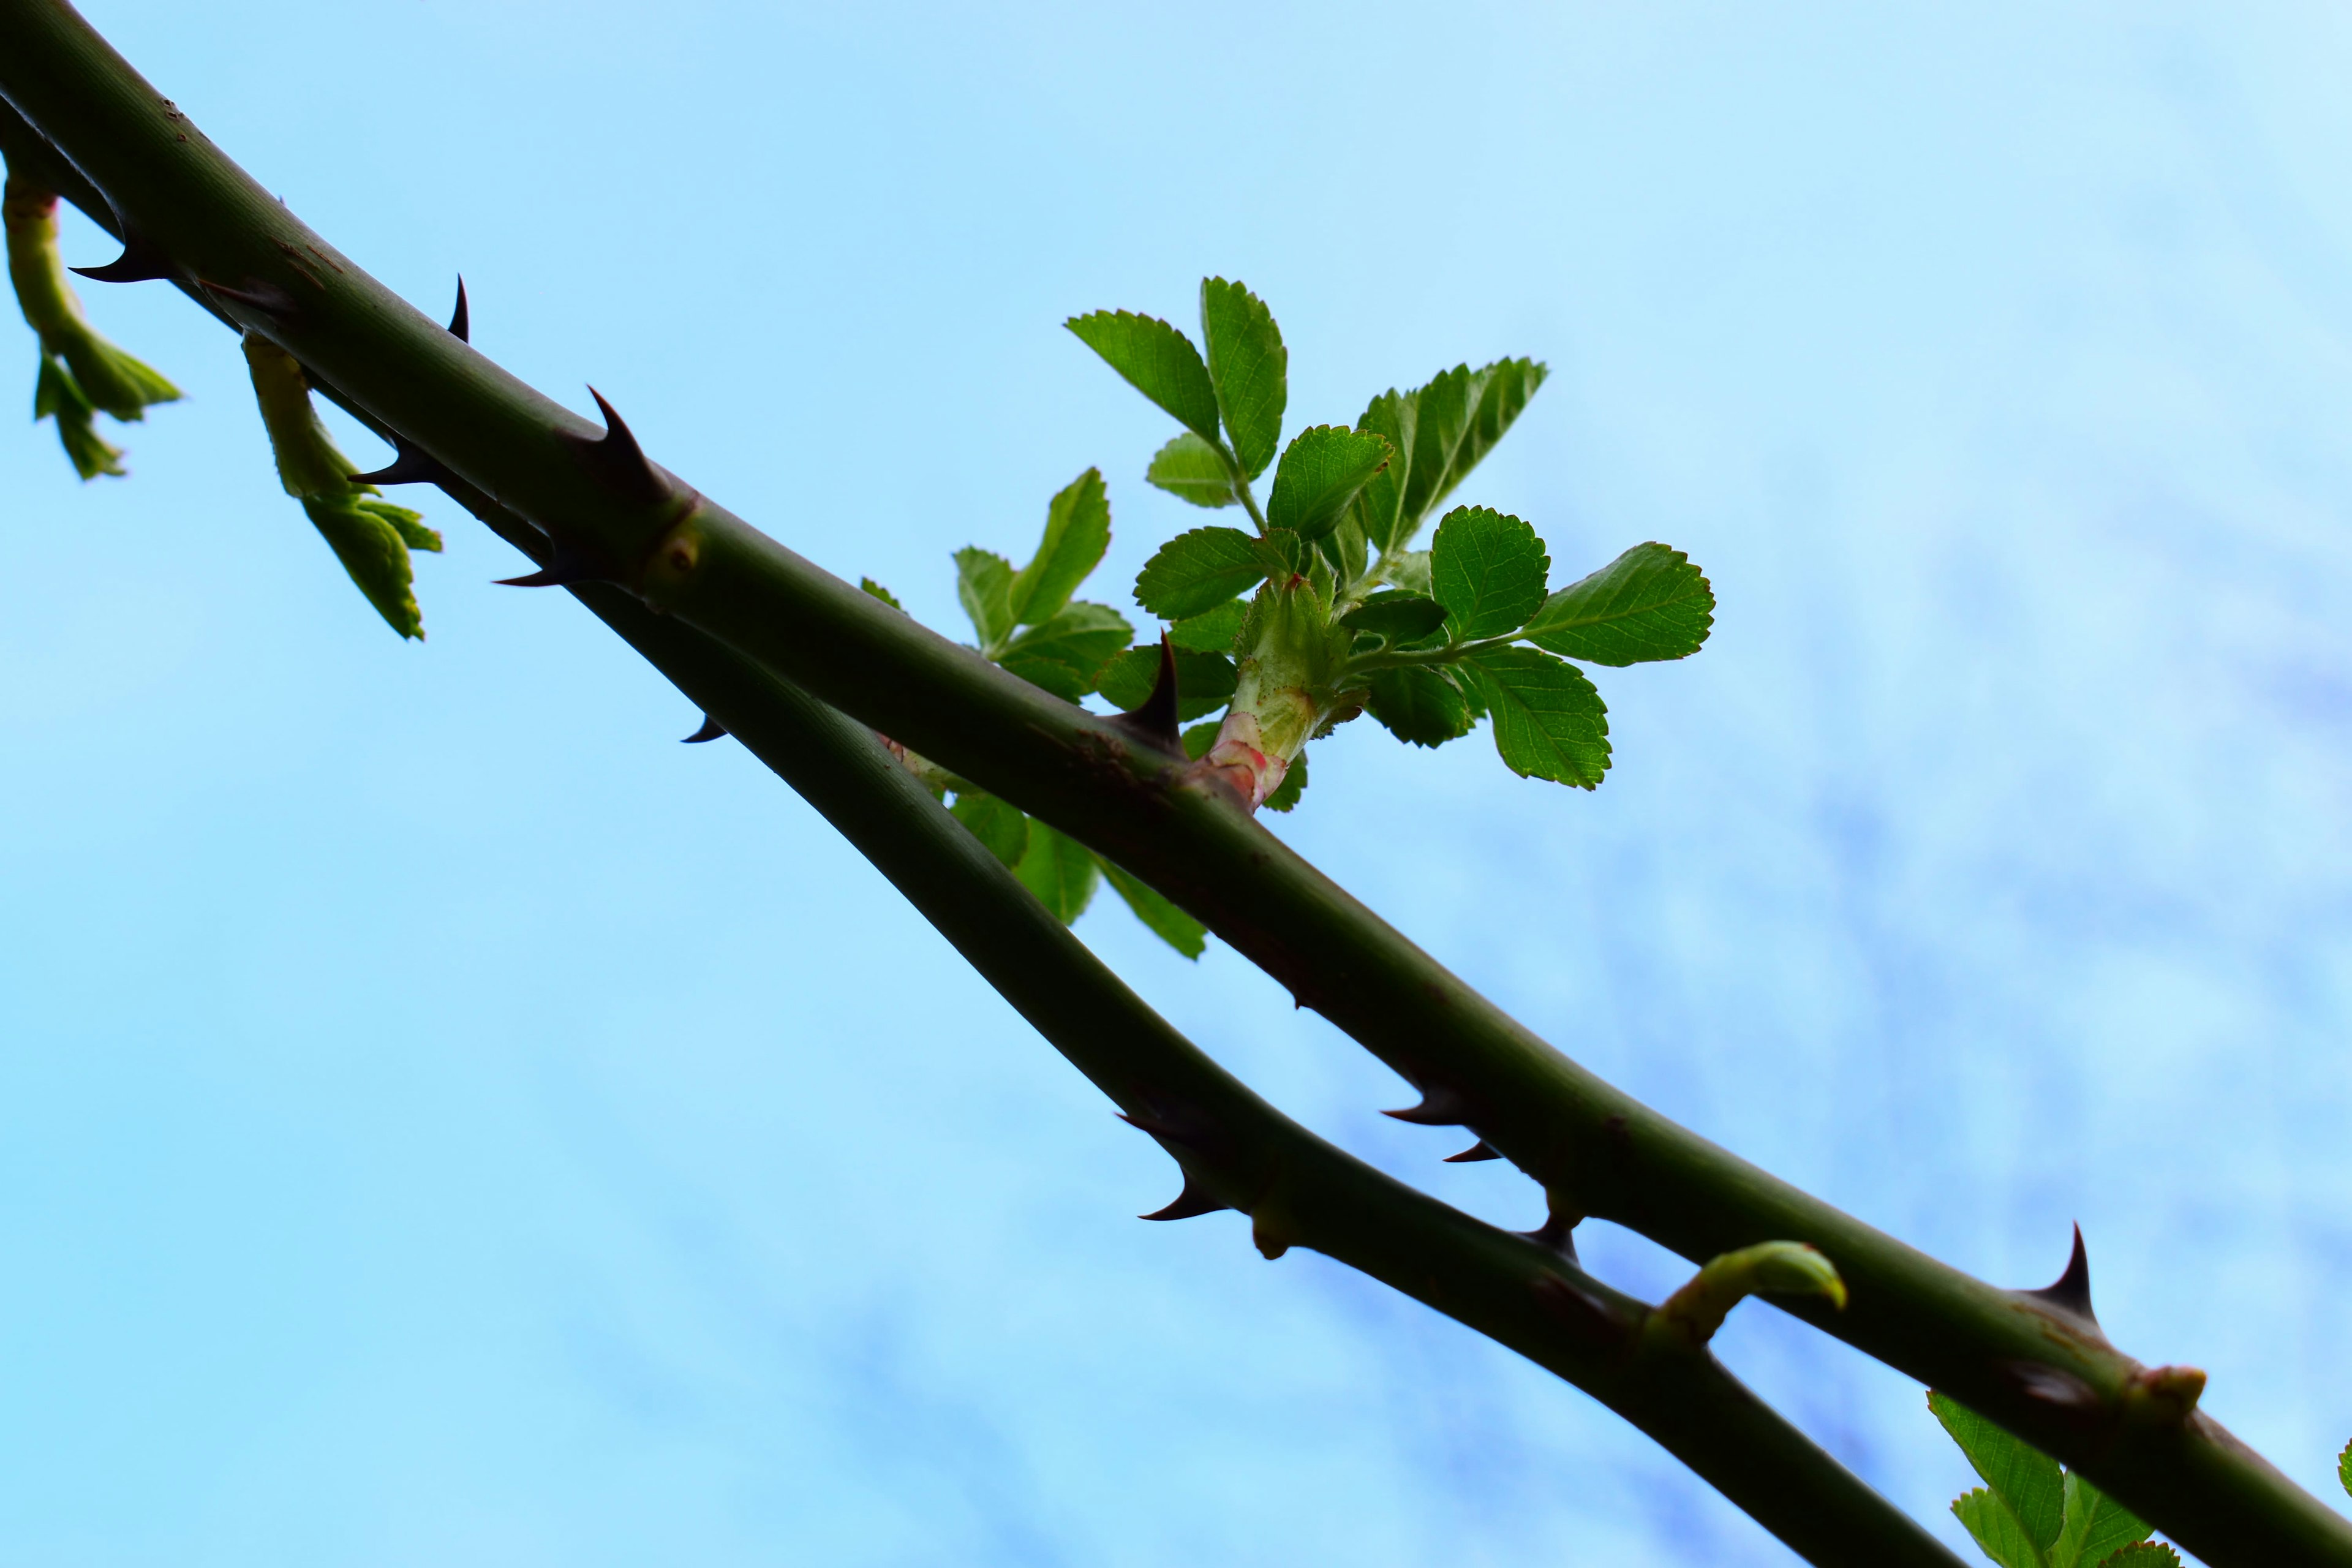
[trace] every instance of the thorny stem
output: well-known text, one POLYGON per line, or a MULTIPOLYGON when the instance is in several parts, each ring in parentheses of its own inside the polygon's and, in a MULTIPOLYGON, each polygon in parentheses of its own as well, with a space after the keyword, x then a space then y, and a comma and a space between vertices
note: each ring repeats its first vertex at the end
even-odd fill
POLYGON ((460 342, 325 244, 217 150, 59 0, 0 0, 0 94, 68 156, 136 236, 206 288, 215 311, 277 340, 371 417, 545 530, 605 575, 814 696, 1093 846, 1150 882, 1459 1117, 1547 1189, 1555 1210, 1623 1223, 1696 1262, 1775 1238, 1810 1243, 1832 1259, 1852 1293, 1843 1314, 1795 1303, 1785 1309, 1979 1411, 2066 1461, 2210 1563, 2252 1567, 2284 1562, 2352 1565, 2352 1524, 2287 1480, 2202 1412, 2139 1396, 2147 1371, 2065 1307, 1972 1279, 1751 1166, 1609 1086, 1517 1023, 1306 863, 1239 807, 1228 786, 1116 722, 1097 719, 988 664, 811 563, 659 470, 630 468, 633 441, 594 445, 597 430, 460 342))

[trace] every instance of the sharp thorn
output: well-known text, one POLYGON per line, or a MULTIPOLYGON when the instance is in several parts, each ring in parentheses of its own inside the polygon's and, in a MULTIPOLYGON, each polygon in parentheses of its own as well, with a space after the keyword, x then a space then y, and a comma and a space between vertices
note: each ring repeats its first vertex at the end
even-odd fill
POLYGON ((562 586, 582 582, 598 580, 606 576, 604 569, 588 557, 565 551, 560 547, 548 563, 538 571, 517 578, 498 580, 498 584, 523 587, 562 586))
POLYGON ((391 438, 395 448, 394 461, 377 470, 347 476, 352 482, 375 485, 418 483, 437 483, 456 478, 448 468, 431 455, 394 436, 391 438))
POLYGON ((1384 1110, 1383 1114, 1411 1124, 1431 1126, 1457 1125, 1466 1123, 1473 1109, 1465 1096, 1446 1084, 1433 1084, 1423 1087, 1422 1102, 1407 1109, 1384 1110))
POLYGON ((651 464, 626 424, 601 393, 592 386, 589 390, 605 423, 605 432, 598 438, 572 438, 584 462, 600 481, 631 500, 649 505, 669 497, 672 488, 666 477, 651 464))
POLYGON ((1199 1216, 1232 1206, 1209 1193, 1187 1171, 1182 1189, 1175 1199, 1161 1209, 1138 1216, 1143 1219, 1154 1221, 1170 1221, 1199 1216))
POLYGON ((701 726, 694 733, 683 738, 683 743, 702 743, 726 737, 729 732, 718 721, 706 714, 701 726))
POLYGON ((177 269, 165 254, 142 237, 126 228, 124 232, 124 250, 115 260, 98 267, 69 268, 78 275, 94 281, 118 283, 167 279, 177 276, 177 269))
POLYGON ((1519 1233, 1523 1237, 1557 1253, 1572 1262, 1578 1260, 1573 1237, 1576 1221, 1568 1216, 1555 1213, 1549 1216, 1544 1224, 1532 1231, 1519 1233))
POLYGON ((1178 758, 1185 756, 1178 719, 1179 682, 1173 647, 1163 630, 1159 669, 1151 693, 1136 708, 1119 715, 1116 722, 1137 737, 1178 758))
POLYGON ((2095 1325, 2096 1321, 2092 1304, 2089 1268, 2085 1246, 2078 1223, 2074 1228, 2073 1249, 2065 1269, 2054 1283, 2040 1289, 2022 1292, 2083 1319, 2095 1325))
POLYGON ((461 274, 457 280, 455 308, 447 328, 449 333, 463 342, 469 342, 469 310, 464 280, 461 274))
POLYGON ((1495 1160, 1502 1157, 1500 1152, 1482 1139, 1470 1148, 1455 1154, 1445 1157, 1444 1163, 1476 1163, 1495 1160))

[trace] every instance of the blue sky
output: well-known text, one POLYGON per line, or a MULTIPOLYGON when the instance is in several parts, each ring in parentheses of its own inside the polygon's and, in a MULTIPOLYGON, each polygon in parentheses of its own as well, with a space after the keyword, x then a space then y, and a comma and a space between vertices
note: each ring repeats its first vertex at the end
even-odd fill
MULTIPOLYGON (((2043 1283, 2084 1223, 2104 1322, 2135 1353, 2208 1369, 2207 1406, 2315 1489, 2352 1430, 2352 201, 2341 178, 2352 25, 2326 6, 996 6, 92 0, 87 14, 224 146, 350 254, 431 310, 467 276, 478 347, 580 408, 593 379, 667 464, 832 570, 881 578, 932 625, 957 628, 949 552, 1027 545, 1050 493, 1091 464, 1110 479, 1113 586, 1193 515, 1139 480, 1165 423, 1057 325, 1098 306, 1184 316, 1203 273, 1242 278, 1271 301, 1291 347, 1292 425, 1351 418, 1369 394, 1460 361, 1534 353, 1553 379, 1463 497, 1528 517, 1567 573, 1655 537, 1691 551, 1721 599, 1713 643, 1688 663, 1604 673, 1618 763, 1592 796, 1513 779, 1481 738, 1425 754, 1359 724, 1318 747, 1307 805, 1279 830, 1417 939, 1576 1057, 1742 1153, 1989 1279, 2043 1283)), ((91 292, 98 321, 190 393, 129 434, 133 479, 78 486, 46 428, 0 425, 12 567, 0 628, 0 1555, 68 1564, 1526 1563, 1781 1563, 1787 1554, 1575 1390, 1312 1256, 1262 1263, 1232 1217, 1143 1226, 1172 1173, 799 804, 733 746, 678 747, 697 715, 564 597, 492 588, 516 558, 446 505, 449 553, 418 567, 429 642, 403 647, 364 606, 276 481, 232 341, 154 284, 91 292)), ((1186 965, 1110 908, 1079 929, 1176 1022, 1304 1121, 1479 1214, 1532 1223, 1526 1184, 1374 1114, 1401 1087, 1225 950, 1186 965)), ((1755 1308, 1721 1342, 1726 1360, 1907 1508, 1936 1520, 1968 1475, 1906 1382, 1755 1308)), ((1587 1260, 1631 1290, 1669 1289, 1682 1266, 1597 1226, 1587 1260)))

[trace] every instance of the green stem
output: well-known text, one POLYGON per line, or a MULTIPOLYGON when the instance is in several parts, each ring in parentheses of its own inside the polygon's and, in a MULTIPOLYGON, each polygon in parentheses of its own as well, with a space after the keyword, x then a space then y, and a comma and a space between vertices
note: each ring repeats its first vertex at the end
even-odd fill
POLYGON ((1222 784, 991 665, 821 570, 683 486, 651 491, 581 456, 594 428, 447 334, 321 240, 218 151, 59 0, 0 0, 0 93, 72 160, 129 223, 194 274, 237 290, 208 298, 215 310, 278 342, 373 417, 586 554, 638 594, 825 701, 1077 837, 1150 882, 1416 1084, 1460 1098, 1468 1125, 1544 1184, 1562 1210, 1619 1221, 1697 1262, 1767 1240, 1805 1241, 1829 1257, 1853 1292, 1846 1312, 1787 1309, 1976 1409, 2077 1468, 2210 1563, 2352 1563, 2352 1525, 2288 1481, 2199 1411, 2170 1422, 2143 1419, 2137 1363, 2082 1321, 2035 1298, 1971 1279, 1755 1168, 1610 1087, 1511 1019, 1265 832, 1222 784))

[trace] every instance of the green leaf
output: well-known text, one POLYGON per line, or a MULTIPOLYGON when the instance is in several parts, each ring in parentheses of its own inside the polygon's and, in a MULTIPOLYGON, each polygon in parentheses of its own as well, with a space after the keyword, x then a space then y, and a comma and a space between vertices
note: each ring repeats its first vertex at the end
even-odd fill
POLYGON ((1352 508, 1342 514, 1337 525, 1315 542, 1317 551, 1332 566, 1338 585, 1343 588, 1354 583, 1363 575, 1368 564, 1368 548, 1358 512, 1352 508))
POLYGON ((86 481, 100 476, 122 477, 125 472, 121 461, 124 452, 100 436, 95 428, 95 409, 62 366, 44 354, 37 378, 34 419, 54 418, 60 443, 80 479, 86 481))
POLYGON ((1284 451, 1265 511, 1269 528, 1291 530, 1303 539, 1317 540, 1332 531, 1369 480, 1389 462, 1391 448, 1380 436, 1325 425, 1302 430, 1284 451))
POLYGON ((997 661, 1008 670, 1072 702, 1094 689, 1105 666, 1129 646, 1134 632, 1129 621, 1108 605, 1075 600, 1046 623, 1024 631, 1006 647, 997 661))
POLYGON ((1434 748, 1466 733, 1474 723, 1468 705, 1454 684, 1427 667, 1409 666, 1378 671, 1370 679, 1366 710, 1401 740, 1423 747, 1434 748))
POLYGON ((1951 1510, 1988 1556, 2004 1568, 2046 1568, 2046 1560, 2029 1536, 2022 1523, 2001 1499, 1987 1489, 1976 1489, 1953 1500, 1951 1510))
POLYGON ((1402 552, 1391 563, 1387 575, 1390 583, 1401 590, 1421 594, 1426 596, 1433 595, 1432 552, 1426 550, 1402 552))
POLYGON ((409 551, 395 525, 354 494, 337 497, 302 497, 299 502, 320 534, 324 537, 352 579, 389 626, 404 637, 422 639, 421 615, 413 594, 409 551))
POLYGON ((975 790, 961 791, 949 811, 1006 868, 1017 868, 1027 852, 1031 833, 1031 820, 1018 808, 998 797, 975 790))
POLYGON ((1215 447, 1188 430, 1173 438, 1156 454, 1146 472, 1147 481, 1196 506, 1213 509, 1234 505, 1237 499, 1227 459, 1215 447))
POLYGON ((1550 595, 1526 626, 1524 635, 1538 646, 1563 656, 1610 666, 1685 658, 1698 650, 1710 632, 1715 599, 1706 576, 1682 552, 1651 542, 1628 549, 1609 565, 1550 595))
POLYGON ((79 385, 92 405, 121 421, 142 421, 144 406, 178 400, 182 395, 167 379, 83 323, 79 331, 64 334, 54 342, 79 385))
POLYGON ((1069 603, 1071 595, 1099 563, 1110 541, 1110 516, 1104 484, 1098 469, 1090 468, 1052 499, 1041 543, 1032 560, 1013 577, 1009 592, 1010 609, 1014 624, 1032 626, 1051 619, 1069 603))
POLYGON ((1207 369, 1193 344, 1177 329, 1162 320, 1125 311, 1100 311, 1070 319, 1066 325, 1141 393, 1203 439, 1214 444, 1218 435, 1218 399, 1207 369))
POLYGON ((1393 453, 1388 465, 1368 481, 1354 510, 1358 523, 1373 551, 1385 552, 1405 542, 1396 536, 1403 520, 1402 508, 1417 427, 1415 395, 1391 390, 1373 398, 1358 422, 1358 429, 1382 438, 1393 453))
POLYGON ((1231 653, 1246 613, 1246 603, 1237 597, 1205 612, 1177 622, 1169 628, 1170 638, 1178 647, 1204 652, 1231 653))
POLYGON ((862 591, 894 608, 904 612, 904 606, 887 588, 871 577, 862 577, 860 583, 862 591))
POLYGON ((408 550, 439 553, 443 551, 444 543, 441 533, 424 525, 420 514, 411 510, 385 500, 371 499, 362 500, 357 504, 392 524, 408 550))
POLYGON ((1279 444, 1280 427, 1286 403, 1286 351, 1268 308, 1239 282, 1209 278, 1202 283, 1201 309, 1207 350, 1207 369, 1233 450, 1245 478, 1255 479, 1272 460, 1279 444))
POLYGON ((958 570, 958 596, 984 648, 997 645, 1013 627, 1010 594, 1013 574, 1009 562, 1000 555, 975 546, 957 551, 953 558, 958 570))
POLYGON ((1453 491, 1511 426, 1546 374, 1545 367, 1528 359, 1498 361, 1473 373, 1463 365, 1443 373, 1414 393, 1414 424, 1411 461, 1400 510, 1400 527, 1410 532, 1453 491))
POLYGON ((1488 713, 1484 688, 1475 670, 1466 666, 1455 665, 1440 667, 1440 671, 1460 693, 1474 722, 1487 717, 1488 713))
POLYGON ((1179 621, 1209 612, 1261 582, 1275 566, 1260 540, 1237 529, 1212 526, 1186 531, 1161 547, 1147 563, 1136 580, 1134 593, 1139 605, 1166 621, 1179 621))
POLYGON ((1523 521, 1486 508, 1455 508, 1440 522, 1433 543, 1431 572, 1434 597, 1448 612, 1447 626, 1454 638, 1465 641, 1499 636, 1519 629, 1542 605, 1549 563, 1542 542, 1523 521))
POLYGON ((1282 782, 1264 803, 1264 809, 1274 812, 1286 814, 1296 807, 1308 782, 1307 755, 1303 751, 1291 759, 1282 782))
POLYGON ((1447 610, 1427 595, 1401 591, 1386 591, 1374 594, 1342 617, 1342 623, 1355 630, 1382 637, 1393 647, 1417 642, 1434 634, 1446 623, 1447 610))
POLYGON ((2147 1541, 2129 1544, 2098 1561, 2095 1568, 2181 1568, 2182 1561, 2174 1548, 2168 1544, 2147 1541))
POLYGON ((2337 1474, 2340 1483, 2347 1494, 2352 1494, 2352 1443, 2348 1443, 2339 1456, 2337 1474))
MULTIPOLYGON (((1175 649, 1178 684, 1178 720, 1186 722, 1217 711, 1230 703, 1236 685, 1236 666, 1225 655, 1175 649)), ((1122 710, 1133 710, 1150 697, 1158 679, 1160 653, 1157 644, 1131 647, 1110 661, 1101 672, 1097 688, 1105 698, 1122 710)))
POLYGON ((2051 1568, 2094 1568, 2121 1548, 2147 1538, 2152 1527, 2077 1473, 2067 1472, 2063 1479, 2063 1525, 2056 1543, 2050 1554, 2051 1568))
POLYGON ((1066 926, 1075 921, 1089 904, 1099 882, 1099 866, 1091 851, 1043 821, 1031 819, 1027 849, 1013 869, 1015 877, 1066 926))
POLYGON ((1205 928, 1158 892, 1108 860, 1097 857, 1102 873, 1137 917, 1150 931, 1189 959, 1197 960, 1205 949, 1205 928))
POLYGON ((1191 726, 1182 731, 1181 738, 1188 759, 1197 762, 1213 746, 1222 729, 1222 721, 1213 721, 1191 726))
POLYGON ((1927 1394, 1930 1409, 1978 1472, 2015 1514, 2039 1549, 2047 1550, 2059 1540, 2064 1522, 2064 1490, 2058 1461, 1939 1392, 1927 1394))
POLYGON ((1474 656, 1471 664, 1493 722, 1497 751, 1513 772, 1590 789, 1597 786, 1611 763, 1605 705, 1583 673, 1559 658, 1530 648, 1507 647, 1486 650, 1474 656))

